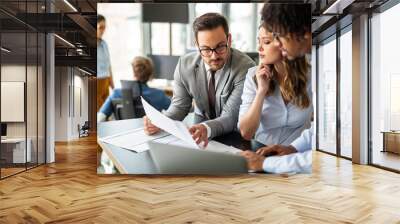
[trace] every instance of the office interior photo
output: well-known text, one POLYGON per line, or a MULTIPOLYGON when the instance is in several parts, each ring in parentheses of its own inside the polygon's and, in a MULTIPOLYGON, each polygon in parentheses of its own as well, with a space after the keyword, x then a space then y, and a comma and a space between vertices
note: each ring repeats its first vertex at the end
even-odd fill
POLYGON ((154 3, 136 3, 132 1, 90 0, 1 0, 0 5, 0 73, 1 89, 0 202, 0 223, 116 223, 396 223, 400 222, 400 191, 400 104, 396 97, 400 92, 400 69, 396 60, 400 46, 397 42, 399 35, 396 24, 400 19, 400 3, 396 0, 300 0, 296 1, 278 0, 272 3, 310 4, 312 15, 311 21, 312 41, 311 67, 312 97, 313 110, 311 124, 314 131, 312 147, 312 172, 307 174, 275 174, 261 173, 225 175, 120 175, 139 168, 144 160, 137 159, 133 162, 129 149, 105 148, 100 138, 117 133, 122 124, 134 125, 136 121, 141 121, 144 112, 127 106, 137 103, 123 98, 112 101, 111 114, 99 117, 98 90, 99 70, 95 67, 99 60, 95 48, 99 14, 104 15, 106 27, 102 39, 108 44, 113 86, 109 89, 124 89, 124 81, 133 80, 133 62, 139 57, 150 58, 154 66, 153 77, 147 83, 148 87, 160 90, 169 99, 173 96, 174 84, 173 75, 180 56, 192 52, 197 52, 192 29, 194 19, 207 12, 216 12, 226 16, 232 37, 232 46, 249 56, 255 63, 259 63, 257 36, 264 2, 240 3, 175 3, 168 8, 169 16, 160 19, 164 13, 154 14, 154 3))

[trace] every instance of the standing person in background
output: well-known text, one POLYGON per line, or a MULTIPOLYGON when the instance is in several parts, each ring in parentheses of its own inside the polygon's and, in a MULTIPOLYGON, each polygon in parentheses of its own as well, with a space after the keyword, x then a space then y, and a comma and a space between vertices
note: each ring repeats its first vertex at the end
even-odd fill
POLYGON ((97 21, 97 112, 109 95, 109 88, 114 88, 113 78, 112 76, 110 59, 108 47, 106 43, 102 38, 106 28, 106 21, 104 16, 98 14, 97 21))

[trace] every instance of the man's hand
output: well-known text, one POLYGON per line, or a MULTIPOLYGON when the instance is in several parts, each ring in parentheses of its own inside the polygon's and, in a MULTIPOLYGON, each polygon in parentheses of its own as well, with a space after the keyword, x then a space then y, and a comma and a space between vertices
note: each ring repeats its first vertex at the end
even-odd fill
POLYGON ((247 150, 248 151, 243 151, 239 154, 242 156, 246 158, 247 162, 248 169, 254 171, 263 171, 263 165, 265 158, 264 156, 260 155, 257 154, 251 151, 247 150))
POLYGON ((207 128, 202 124, 196 124, 189 128, 189 132, 190 132, 193 138, 196 142, 196 144, 200 144, 202 141, 205 148, 208 144, 207 128))
POLYGON ((143 118, 144 122, 144 131, 147 135, 151 135, 155 134, 160 131, 160 128, 159 128, 152 124, 150 120, 146 117, 148 116, 144 116, 143 118))
POLYGON ((267 156, 276 155, 280 156, 287 155, 292 153, 296 153, 297 151, 293 146, 289 145, 290 146, 278 145, 272 145, 270 146, 266 146, 261 148, 256 151, 256 154, 263 156, 267 156))

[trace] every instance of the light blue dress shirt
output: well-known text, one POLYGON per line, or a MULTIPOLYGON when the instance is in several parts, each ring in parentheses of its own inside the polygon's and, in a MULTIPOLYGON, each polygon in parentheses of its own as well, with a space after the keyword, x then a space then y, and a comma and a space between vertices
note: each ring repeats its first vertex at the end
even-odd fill
MULTIPOLYGON (((308 138, 305 144, 303 139, 312 136, 310 131, 302 132, 311 128, 311 119, 313 108, 312 104, 308 107, 303 109, 289 102, 286 106, 282 96, 278 85, 273 94, 265 98, 263 103, 259 127, 255 134, 255 139, 260 142, 266 145, 278 144, 285 145, 289 145, 296 141, 296 145, 292 145, 300 152, 303 152, 311 148, 311 137, 309 141, 310 143, 308 148, 308 138)), ((244 114, 247 112, 253 102, 256 95, 257 88, 253 78, 255 75, 257 67, 249 68, 245 82, 242 97, 242 103, 240 107, 239 118, 239 122, 244 114)), ((307 85, 307 90, 310 100, 312 100, 311 75, 307 85)))
POLYGON ((108 49, 108 46, 104 40, 100 40, 99 44, 97 46, 97 78, 100 79, 106 78, 110 76, 110 57, 108 49))
POLYGON ((263 170, 268 173, 311 173, 312 167, 312 150, 302 152, 294 153, 282 156, 274 156, 266 157, 263 164, 263 170))

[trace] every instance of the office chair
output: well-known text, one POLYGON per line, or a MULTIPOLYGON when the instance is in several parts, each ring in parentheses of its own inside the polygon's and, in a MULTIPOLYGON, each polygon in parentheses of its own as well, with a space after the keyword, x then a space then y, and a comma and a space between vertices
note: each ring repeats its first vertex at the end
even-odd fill
POLYGON ((141 104, 142 88, 140 82, 131 80, 121 80, 121 84, 122 90, 121 88, 122 98, 122 107, 118 108, 118 115, 120 120, 125 119, 140 118, 144 116, 145 112, 142 103, 141 104))
POLYGON ((123 98, 115 98, 111 100, 112 104, 113 112, 115 120, 122 120, 121 114, 121 110, 123 106, 122 99, 123 98))
POLYGON ((89 121, 85 121, 85 122, 80 128, 80 124, 78 124, 78 132, 79 138, 82 137, 87 137, 89 134, 90 125, 89 121))

